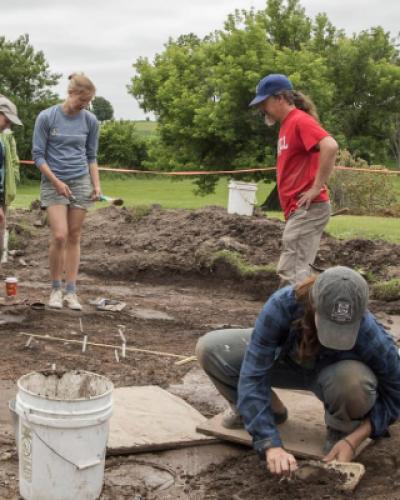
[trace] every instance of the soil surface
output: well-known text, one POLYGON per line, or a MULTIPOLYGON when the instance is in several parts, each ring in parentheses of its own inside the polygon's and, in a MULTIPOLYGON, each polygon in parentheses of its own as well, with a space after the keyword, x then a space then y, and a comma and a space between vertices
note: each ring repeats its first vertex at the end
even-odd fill
MULTIPOLYGON (((123 331, 129 347, 188 356, 192 355, 198 338, 209 330, 228 327, 251 327, 265 300, 278 286, 278 279, 269 271, 243 276, 228 262, 212 259, 216 251, 229 250, 241 255, 244 260, 253 265, 277 264, 283 223, 260 215, 251 217, 228 215, 222 208, 210 207, 194 211, 153 209, 139 211, 108 207, 88 214, 82 242, 82 261, 79 279, 79 295, 84 307, 82 312, 33 309, 30 305, 36 302, 47 302, 49 292, 47 259, 48 229, 39 210, 13 211, 10 217, 12 256, 0 269, 1 277, 16 275, 19 280, 19 294, 14 302, 0 296, 0 335, 2 346, 0 355, 0 499, 18 498, 18 462, 7 403, 15 394, 15 382, 27 372, 52 369, 87 370, 107 376, 116 387, 134 385, 158 385, 181 395, 207 417, 221 411, 221 402, 209 384, 209 394, 191 398, 182 388, 186 379, 196 386, 196 363, 177 366, 173 357, 129 351, 124 359, 121 355, 121 340, 119 329, 123 331), (123 311, 100 311, 89 302, 100 297, 126 302, 123 311), (117 360, 114 349, 89 345, 83 353, 82 346, 65 340, 83 340, 85 334, 90 342, 118 346, 120 355, 117 360), (37 337, 30 338, 28 334, 56 337, 64 340, 52 341, 37 337)), ((345 498, 339 489, 340 479, 330 476, 309 481, 278 481, 265 471, 265 467, 251 450, 227 444, 197 447, 160 453, 108 458, 106 462, 105 484, 102 499, 250 499, 345 498)), ((324 235, 317 263, 321 268, 340 263, 371 272, 383 279, 400 276, 400 246, 380 241, 354 240, 343 242, 324 235)), ((400 426, 396 424, 391 427, 392 439, 385 439, 366 449, 358 459, 366 466, 366 473, 353 497, 367 499, 399 499, 400 473, 400 426)), ((400 302, 386 304, 371 301, 371 310, 400 314, 400 302)))

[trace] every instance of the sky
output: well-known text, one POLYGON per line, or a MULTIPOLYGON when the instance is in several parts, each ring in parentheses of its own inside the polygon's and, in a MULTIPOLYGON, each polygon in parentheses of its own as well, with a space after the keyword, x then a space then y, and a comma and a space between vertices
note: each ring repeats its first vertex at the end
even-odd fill
MULTIPOLYGON (((264 9, 266 0, 148 0, 139 2, 134 0, 19 0, 0 0, 0 34, 12 41, 24 33, 29 34, 31 43, 36 51, 42 50, 51 70, 63 75, 55 90, 63 97, 66 93, 68 75, 76 71, 82 71, 92 79, 97 88, 97 94, 109 100, 114 108, 115 118, 140 120, 146 117, 135 99, 126 91, 134 72, 132 65, 139 57, 147 57, 152 61, 156 53, 160 53, 170 37, 175 38, 182 34, 193 32, 200 37, 222 27, 228 15, 236 9, 264 9)), ((400 31, 400 0, 300 0, 308 16, 313 18, 318 12, 325 11, 333 25, 344 30, 349 34, 380 25, 394 36, 400 31)))

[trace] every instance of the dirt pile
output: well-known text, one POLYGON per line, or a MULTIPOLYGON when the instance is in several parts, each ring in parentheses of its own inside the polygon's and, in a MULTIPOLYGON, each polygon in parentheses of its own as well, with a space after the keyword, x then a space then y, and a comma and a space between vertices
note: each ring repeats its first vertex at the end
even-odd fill
MULTIPOLYGON (((226 281, 238 283, 241 288, 251 292, 263 299, 277 287, 278 281, 274 271, 281 249, 281 239, 284 223, 276 219, 267 218, 261 214, 251 217, 229 214, 221 207, 208 207, 196 210, 168 210, 155 206, 147 208, 126 209, 111 206, 89 213, 83 235, 81 272, 109 280, 171 282, 182 279, 194 281, 198 284, 211 280, 226 287, 226 281)), ((400 245, 360 239, 341 241, 324 234, 316 264, 323 268, 340 264, 358 269, 375 279, 387 279, 400 276, 400 245)), ((48 228, 38 226, 39 210, 28 211, 15 211, 11 217, 12 241, 24 254, 14 263, 27 267, 32 266, 47 267, 48 228)))

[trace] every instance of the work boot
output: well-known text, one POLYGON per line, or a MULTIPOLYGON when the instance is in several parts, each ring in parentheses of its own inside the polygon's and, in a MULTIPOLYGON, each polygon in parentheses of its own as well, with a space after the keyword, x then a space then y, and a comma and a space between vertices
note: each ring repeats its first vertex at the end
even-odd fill
POLYGON ((327 427, 327 431, 324 445, 323 447, 323 451, 325 455, 329 453, 335 444, 342 439, 347 436, 348 433, 334 429, 330 427, 327 427))
POLYGON ((242 417, 234 405, 229 404, 229 408, 227 408, 223 414, 222 420, 222 424, 224 428, 231 429, 241 429, 244 427, 244 423, 242 417))
POLYGON ((74 293, 66 293, 63 299, 69 309, 74 310, 82 310, 82 306, 79 302, 77 295, 74 293))
MULTIPOLYGON (((222 423, 223 427, 230 429, 242 429, 244 426, 243 418, 242 417, 235 406, 230 405, 228 409, 223 413, 222 423)), ((288 412, 286 407, 284 407, 284 411, 279 413, 273 411, 275 425, 279 425, 283 423, 287 420, 288 416, 288 412)))
POLYGON ((58 309, 62 309, 63 305, 62 290, 60 289, 52 289, 49 300, 48 305, 51 308, 58 309))

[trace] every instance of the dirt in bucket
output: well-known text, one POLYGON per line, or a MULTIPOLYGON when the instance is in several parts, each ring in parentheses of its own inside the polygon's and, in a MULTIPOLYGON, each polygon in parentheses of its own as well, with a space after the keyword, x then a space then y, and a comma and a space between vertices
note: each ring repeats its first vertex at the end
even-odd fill
POLYGON ((104 394, 112 388, 112 384, 104 377, 96 374, 83 371, 60 371, 44 370, 40 372, 34 372, 23 377, 19 382, 22 388, 30 392, 48 399, 61 400, 70 400, 89 399, 93 397, 100 396, 104 394))

